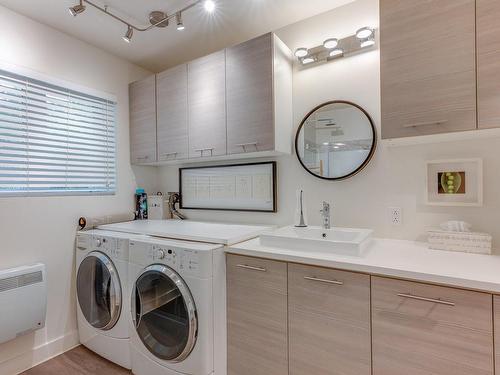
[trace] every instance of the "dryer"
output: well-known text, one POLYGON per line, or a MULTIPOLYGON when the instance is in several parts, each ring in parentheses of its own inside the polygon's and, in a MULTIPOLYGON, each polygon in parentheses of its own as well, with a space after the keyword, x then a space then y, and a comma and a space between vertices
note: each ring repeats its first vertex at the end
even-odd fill
POLYGON ((130 337, 133 373, 137 375, 209 375, 214 373, 214 286, 213 271, 214 253, 222 248, 222 245, 151 238, 130 241, 129 274, 131 297, 130 337))
POLYGON ((127 313, 130 302, 130 295, 128 287, 128 277, 129 239, 131 235, 100 230, 91 230, 84 232, 78 232, 76 239, 76 271, 77 317, 80 342, 93 351, 105 358, 123 367, 130 369, 131 365, 129 341, 128 318, 127 313))

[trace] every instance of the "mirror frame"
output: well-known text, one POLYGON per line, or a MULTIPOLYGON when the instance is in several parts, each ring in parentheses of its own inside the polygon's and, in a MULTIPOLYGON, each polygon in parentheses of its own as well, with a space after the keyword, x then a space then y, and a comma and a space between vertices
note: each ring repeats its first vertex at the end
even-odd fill
POLYGON ((339 181, 347 179, 354 176, 367 166, 373 157, 375 151, 377 146, 377 132, 373 121, 371 117, 365 109, 358 105, 352 102, 343 100, 332 100, 321 104, 312 109, 303 119, 298 128, 296 132, 295 139, 295 152, 298 160, 301 165, 307 172, 316 177, 322 179, 332 181, 339 181), (362 111, 367 118, 370 124, 372 132, 373 140, 372 146, 368 155, 364 162, 356 169, 347 175, 339 177, 328 177, 320 176, 310 171, 305 165, 301 159, 298 150, 298 145, 299 135, 306 121, 312 114, 318 110, 323 107, 332 104, 346 104, 351 105, 362 111))

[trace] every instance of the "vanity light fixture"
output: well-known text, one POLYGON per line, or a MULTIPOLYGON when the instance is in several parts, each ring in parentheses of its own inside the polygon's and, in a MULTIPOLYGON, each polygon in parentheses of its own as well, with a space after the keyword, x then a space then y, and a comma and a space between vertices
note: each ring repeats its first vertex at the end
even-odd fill
POLYGON ((74 17, 75 17, 79 14, 85 11, 86 7, 83 4, 83 0, 80 0, 79 4, 69 8, 69 13, 74 17))
POLYGON ((181 13, 177 13, 176 17, 177 25, 177 30, 180 31, 184 30, 185 28, 185 27, 182 20, 182 15, 181 13))
POLYGON ((329 38, 324 40, 322 44, 317 46, 308 48, 304 47, 297 48, 295 51, 295 55, 300 64, 298 68, 307 68, 315 66, 319 64, 329 62, 353 55, 369 51, 376 43, 375 34, 377 29, 367 26, 359 28, 359 29, 351 35, 339 39, 335 38, 329 38))
POLYGON ((130 43, 133 35, 133 31, 132 27, 129 26, 125 34, 122 38, 125 42, 130 43))
POLYGON ((295 52, 295 56, 299 58, 302 58, 308 55, 308 49, 306 48, 297 48, 295 52))
POLYGON ((323 46, 327 49, 333 49, 337 47, 338 45, 338 39, 334 38, 329 38, 331 39, 328 39, 323 42, 323 46))
POLYGON ((176 17, 177 30, 184 30, 185 27, 182 21, 182 13, 195 7, 202 4, 205 10, 209 13, 213 13, 216 7, 216 3, 212 0, 197 0, 177 11, 167 15, 164 11, 151 11, 149 17, 150 25, 142 27, 134 25, 110 11, 106 5, 102 6, 97 4, 94 0, 79 0, 78 4, 69 8, 69 12, 72 16, 76 16, 86 10, 86 4, 87 4, 115 20, 123 24, 127 27, 126 33, 122 38, 125 42, 130 43, 134 31, 142 32, 150 30, 157 27, 162 28, 169 26, 169 21, 176 17))

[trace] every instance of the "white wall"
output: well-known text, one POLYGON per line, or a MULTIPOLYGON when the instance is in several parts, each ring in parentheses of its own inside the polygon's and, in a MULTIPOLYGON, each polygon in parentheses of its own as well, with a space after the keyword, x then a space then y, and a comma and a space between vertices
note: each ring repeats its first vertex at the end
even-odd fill
MULTIPOLYGON (((320 224, 319 208, 323 199, 333 204, 333 224, 340 226, 368 227, 376 229, 376 236, 406 239, 423 239, 427 229, 449 219, 461 219, 471 222, 476 230, 492 233, 497 246, 500 247, 500 227, 498 223, 500 200, 498 189, 500 185, 500 155, 500 138, 390 148, 384 142, 380 143, 372 161, 363 172, 352 178, 341 182, 328 182, 315 178, 302 169, 294 155, 278 157, 279 189, 278 214, 229 213, 186 210, 189 219, 271 223, 283 225, 292 223, 295 201, 295 192, 298 187, 304 188, 310 224, 320 224), (484 182, 485 204, 480 208, 460 208, 430 207, 424 205, 425 173, 424 164, 427 159, 478 157, 485 159, 484 182), (398 227, 390 226, 387 211, 390 206, 403 207, 403 225, 398 227)), ((294 72, 294 123, 296 128, 308 111, 317 105, 328 100, 343 99, 355 102, 365 108, 375 121, 380 135, 379 51, 377 50, 305 70, 294 72)), ((368 25, 378 27, 378 0, 359 0, 342 7, 286 27, 277 31, 278 36, 292 49, 299 47, 319 45, 326 37, 343 37, 353 33, 357 28, 368 25)), ((177 191, 177 167, 163 167, 161 171, 162 190, 177 191)))
POLYGON ((116 196, 94 197, 74 197, 0 198, 0 269, 42 261, 47 265, 48 285, 48 306, 46 328, 0 346, 0 374, 14 374, 77 343, 74 283, 74 243, 77 217, 88 215, 102 215, 125 212, 133 210, 133 194, 136 184, 136 177, 151 190, 155 190, 156 168, 138 168, 132 171, 129 160, 128 103, 128 83, 144 76, 147 72, 131 64, 46 26, 40 24, 0 6, 0 62, 13 64, 61 79, 116 95, 118 101, 117 130, 118 160, 118 190, 116 196))

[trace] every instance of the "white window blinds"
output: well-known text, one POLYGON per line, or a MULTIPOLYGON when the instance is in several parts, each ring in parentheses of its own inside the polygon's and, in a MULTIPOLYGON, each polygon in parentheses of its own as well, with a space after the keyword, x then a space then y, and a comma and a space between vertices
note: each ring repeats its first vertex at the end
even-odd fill
POLYGON ((27 77, 0 70, 0 195, 79 194, 107 194, 116 192, 116 185, 115 102, 57 86, 27 77))

